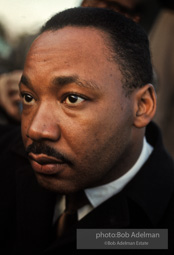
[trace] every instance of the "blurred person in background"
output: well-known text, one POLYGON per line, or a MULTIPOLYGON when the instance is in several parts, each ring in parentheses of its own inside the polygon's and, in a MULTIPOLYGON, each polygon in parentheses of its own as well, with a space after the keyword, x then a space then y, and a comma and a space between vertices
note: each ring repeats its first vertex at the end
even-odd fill
POLYGON ((120 13, 124 15, 129 18, 133 19, 135 22, 139 22, 140 19, 141 5, 140 5, 138 0, 83 0, 81 4, 82 7, 93 7, 106 8, 111 9, 120 13))
POLYGON ((21 118, 20 113, 21 111, 20 106, 19 87, 18 87, 23 68, 26 55, 31 44, 35 38, 36 38, 37 34, 22 34, 17 37, 17 43, 11 42, 11 45, 8 37, 8 33, 6 30, 4 25, 0 22, 0 124, 4 125, 13 124, 19 124, 21 118))
POLYGON ((7 73, 0 75, 0 124, 15 124, 19 123, 21 118, 20 104, 21 98, 20 100, 19 89, 19 82, 22 74, 22 70, 15 70, 15 71, 7 73))
POLYGON ((162 7, 159 12, 155 21, 149 33, 149 37, 152 55, 152 59, 153 65, 157 75, 159 88, 158 89, 158 98, 157 111, 154 120, 160 127, 162 131, 164 143, 170 153, 174 158, 174 0, 159 0, 159 4, 160 2, 162 7))

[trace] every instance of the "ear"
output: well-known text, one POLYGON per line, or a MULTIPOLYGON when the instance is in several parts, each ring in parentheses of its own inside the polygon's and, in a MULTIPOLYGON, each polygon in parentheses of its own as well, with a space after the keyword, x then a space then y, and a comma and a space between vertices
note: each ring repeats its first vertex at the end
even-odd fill
POLYGON ((142 128, 148 125, 149 122, 151 121, 155 114, 156 110, 156 94, 154 88, 151 84, 148 84, 139 89, 135 92, 135 96, 134 115, 134 126, 138 128, 142 128))

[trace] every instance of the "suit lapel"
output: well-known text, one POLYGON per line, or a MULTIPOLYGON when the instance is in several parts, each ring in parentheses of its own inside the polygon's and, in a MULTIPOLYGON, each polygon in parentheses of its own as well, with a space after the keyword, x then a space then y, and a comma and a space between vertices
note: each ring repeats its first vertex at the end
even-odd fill
POLYGON ((125 187, 125 192, 129 198, 142 208, 142 209, 146 214, 150 220, 153 225, 157 225, 161 220, 166 210, 170 200, 173 193, 174 182, 173 161, 166 152, 164 148, 162 143, 162 139, 158 129, 152 122, 147 129, 146 132, 146 137, 149 143, 152 143, 154 149, 151 155, 142 168, 129 184, 125 187))
POLYGON ((55 195, 41 188, 38 184, 30 165, 27 166, 18 170, 16 175, 17 179, 17 191, 16 189, 17 195, 16 207, 17 216, 16 214, 17 229, 17 233, 16 237, 17 241, 17 249, 22 251, 23 249, 25 252, 26 246, 33 251, 37 248, 38 250, 43 248, 49 245, 53 238, 52 227, 53 212, 55 203, 55 195))
POLYGON ((127 201, 123 193, 120 193, 106 201, 96 208, 90 213, 80 221, 78 222, 77 227, 78 228, 112 228, 127 227, 129 224, 129 213, 127 201))

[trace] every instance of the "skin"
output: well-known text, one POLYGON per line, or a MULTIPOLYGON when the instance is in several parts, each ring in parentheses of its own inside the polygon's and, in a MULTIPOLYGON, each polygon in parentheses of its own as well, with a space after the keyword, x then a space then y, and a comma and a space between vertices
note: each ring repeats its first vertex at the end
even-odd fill
MULTIPOLYGON (((26 149, 34 142, 43 144, 49 146, 63 155, 65 159, 57 159, 60 161, 53 164, 36 165, 34 158, 38 154, 29 152, 30 161, 39 183, 46 188, 59 193, 70 194, 86 188, 92 187, 104 184, 118 178, 123 174, 130 169, 137 159, 141 151, 145 127, 149 122, 153 116, 155 111, 155 94, 152 86, 148 84, 141 89, 135 90, 130 97, 125 97, 125 91, 122 87, 122 75, 117 64, 113 61, 108 60, 110 54, 109 50, 105 45, 106 35, 97 29, 72 27, 66 27, 57 31, 49 31, 42 34, 35 40, 28 54, 26 61, 22 78, 20 84, 20 90, 23 102, 22 123, 22 135, 24 144, 26 149)), ((40 153, 41 158, 46 157, 45 153, 40 153)))
POLYGON ((19 89, 18 85, 22 74, 22 71, 21 70, 17 70, 10 73, 1 75, 0 78, 0 106, 5 110, 8 115, 17 121, 20 121, 21 117, 21 114, 19 108, 20 98, 19 93, 19 89))

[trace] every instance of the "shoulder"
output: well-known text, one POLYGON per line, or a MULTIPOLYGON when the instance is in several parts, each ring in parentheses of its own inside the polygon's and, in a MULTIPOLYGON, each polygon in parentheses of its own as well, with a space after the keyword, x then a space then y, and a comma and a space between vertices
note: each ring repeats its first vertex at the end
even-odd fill
POLYGON ((25 155, 25 151, 22 140, 20 126, 11 125, 7 126, 9 125, 4 126, 0 125, 0 130, 1 134, 0 141, 0 163, 1 167, 0 176, 2 177, 1 180, 3 180, 5 176, 10 178, 13 174, 19 167, 28 163, 28 161, 25 155))
POLYGON ((173 173, 174 169, 174 161, 172 157, 168 152, 165 147, 163 143, 163 139, 162 137, 160 128, 153 122, 152 122, 147 126, 146 131, 146 137, 147 141, 151 144, 154 149, 149 161, 152 166, 154 167, 154 163, 156 168, 159 166, 159 167, 165 169, 167 168, 170 169, 173 173))
POLYGON ((0 152, 3 153, 3 151, 7 149, 11 144, 15 142, 15 141, 18 136, 20 140, 21 139, 20 136, 20 126, 14 125, 0 125, 0 135, 1 133, 0 140, 0 152))

